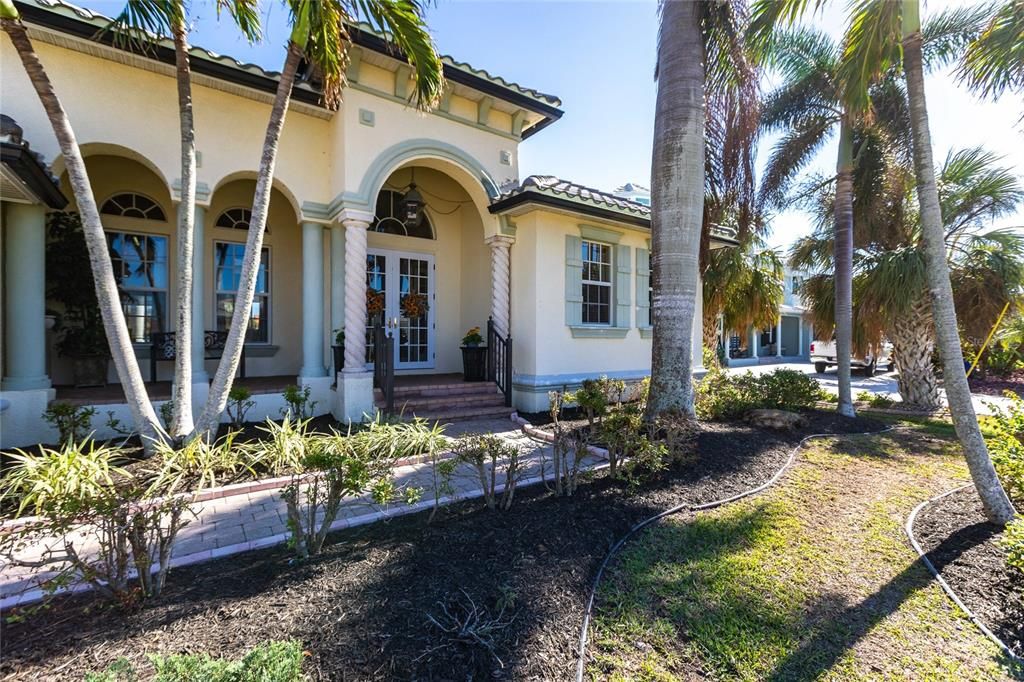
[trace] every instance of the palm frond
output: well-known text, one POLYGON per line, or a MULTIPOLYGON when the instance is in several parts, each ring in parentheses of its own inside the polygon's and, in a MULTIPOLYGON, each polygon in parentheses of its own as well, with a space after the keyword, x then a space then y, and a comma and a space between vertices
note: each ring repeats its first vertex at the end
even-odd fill
POLYGON ((411 98, 413 104, 422 111, 435 107, 440 99, 444 86, 443 65, 425 24, 423 4, 417 0, 352 0, 358 15, 366 19, 377 30, 383 33, 389 42, 393 43, 412 67, 414 86, 411 98))
POLYGON ((922 56, 926 70, 940 68, 960 59, 971 42, 977 39, 993 15, 993 5, 987 4, 949 8, 927 18, 922 24, 921 30, 922 38, 922 56))
POLYGON ((222 10, 227 12, 248 42, 253 43, 257 42, 261 39, 262 33, 259 10, 259 0, 216 0, 216 6, 218 17, 222 10))
POLYGON ((834 81, 829 73, 817 71, 804 78, 787 82, 766 96, 762 105, 761 125, 765 132, 792 127, 799 121, 810 116, 817 116, 838 119, 841 113, 841 109, 834 81))
POLYGON ((938 174, 937 181, 942 211, 948 237, 954 237, 968 229, 980 227, 984 221, 1011 214, 1024 202, 1024 186, 1012 167, 998 165, 1002 157, 979 147, 950 151, 938 174))
POLYGON ((789 26, 794 24, 804 16, 810 6, 815 14, 826 5, 826 0, 757 0, 752 4, 750 26, 748 30, 748 40, 756 55, 763 55, 772 40, 774 32, 784 26, 789 26))
POLYGON ((795 126, 776 143, 763 172, 759 193, 759 203, 765 206, 782 207, 791 202, 788 193, 792 181, 822 147, 831 134, 835 120, 812 115, 795 126))
POLYGON ((184 9, 181 3, 173 0, 126 0, 123 10, 106 26, 97 35, 110 34, 114 44, 123 49, 145 51, 150 51, 161 38, 170 37, 172 27, 182 21, 184 9))
POLYGON ((841 84, 842 98, 848 111, 858 115, 869 112, 871 103, 868 94, 869 87, 878 80, 881 75, 900 64, 902 31, 901 20, 902 3, 885 0, 855 0, 851 5, 848 28, 843 40, 843 53, 839 67, 839 80, 841 84))
POLYGON ((795 29, 777 30, 764 49, 761 63, 766 70, 776 73, 785 81, 795 82, 823 73, 834 74, 840 58, 839 46, 825 33, 819 30, 807 27, 800 27, 795 29))
POLYGON ((822 234, 816 233, 799 238, 791 245, 788 257, 789 265, 794 268, 812 271, 832 271, 834 261, 834 242, 831 234, 822 234))
POLYGON ((995 98, 1007 90, 1024 92, 1024 0, 1007 0, 995 13, 979 38, 971 43, 966 52, 959 74, 972 90, 984 97, 995 98))
POLYGON ((1005 305, 1009 301, 1019 301, 1024 287, 1024 236, 1011 229, 1003 229, 970 236, 959 252, 952 254, 950 275, 953 286, 955 304, 962 333, 969 338, 980 339, 986 336, 1005 305))

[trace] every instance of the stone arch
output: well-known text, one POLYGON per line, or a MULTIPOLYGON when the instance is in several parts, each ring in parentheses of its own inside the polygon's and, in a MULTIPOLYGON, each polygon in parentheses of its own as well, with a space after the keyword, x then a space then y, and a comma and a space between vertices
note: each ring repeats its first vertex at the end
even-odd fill
MULTIPOLYGON (((90 157, 101 156, 110 156, 124 158, 138 163, 154 174, 161 182, 169 197, 173 196, 172 185, 165 173, 160 169, 158 165, 136 150, 115 143, 97 142, 90 142, 79 145, 84 160, 90 157)), ((58 155, 51 166, 51 171, 54 176, 60 178, 66 173, 66 167, 63 155, 58 155)))
MULTIPOLYGON (((272 188, 277 193, 287 200, 294 214, 296 223, 301 221, 300 203, 292 190, 275 176, 272 183, 272 188)), ((219 179, 213 187, 210 193, 210 197, 213 197, 219 189, 237 180, 244 180, 257 181, 258 174, 254 171, 238 171, 228 174, 219 179)))

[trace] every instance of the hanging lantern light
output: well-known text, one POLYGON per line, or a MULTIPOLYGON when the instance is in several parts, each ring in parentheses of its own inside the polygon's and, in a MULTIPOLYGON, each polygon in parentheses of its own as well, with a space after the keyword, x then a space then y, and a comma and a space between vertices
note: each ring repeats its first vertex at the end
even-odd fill
POLYGON ((410 183, 409 188, 403 197, 401 203, 401 211, 405 225, 410 227, 418 224, 421 218, 421 212, 424 206, 424 201, 421 195, 417 189, 415 183, 410 183))

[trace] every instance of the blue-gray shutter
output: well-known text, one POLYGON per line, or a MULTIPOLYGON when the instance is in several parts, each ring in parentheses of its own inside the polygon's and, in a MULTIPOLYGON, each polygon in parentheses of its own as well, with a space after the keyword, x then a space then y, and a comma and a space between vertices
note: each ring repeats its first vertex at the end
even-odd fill
POLYGON ((582 274, 583 264, 581 258, 582 239, 578 236, 566 235, 566 255, 565 292, 565 320, 567 325, 574 326, 582 324, 582 274))
POLYGON ((637 327, 643 328, 651 326, 651 316, 649 291, 650 285, 650 253, 648 249, 636 248, 636 301, 637 327))
POLYGON ((615 303, 616 307, 614 323, 616 327, 629 328, 630 326, 632 304, 631 291, 631 275, 632 271, 631 264, 631 247, 623 245, 615 245, 615 252, 615 303))

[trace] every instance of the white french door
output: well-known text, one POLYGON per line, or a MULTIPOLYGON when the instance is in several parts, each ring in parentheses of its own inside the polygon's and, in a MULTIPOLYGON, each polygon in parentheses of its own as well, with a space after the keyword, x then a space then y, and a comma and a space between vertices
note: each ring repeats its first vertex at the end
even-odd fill
POLYGON ((384 250, 369 249, 367 258, 368 318, 367 339, 367 367, 373 366, 372 329, 375 322, 382 320, 385 326, 394 337, 394 365, 397 370, 410 369, 427 369, 435 367, 435 276, 434 259, 432 255, 384 250), (373 307, 383 309, 375 313, 373 307))

